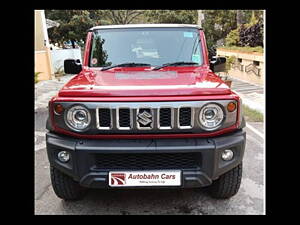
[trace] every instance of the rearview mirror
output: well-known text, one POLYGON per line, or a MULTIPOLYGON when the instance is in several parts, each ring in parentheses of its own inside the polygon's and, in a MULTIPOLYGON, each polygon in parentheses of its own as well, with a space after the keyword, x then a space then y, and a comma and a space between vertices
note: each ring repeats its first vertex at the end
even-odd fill
POLYGON ((65 60, 64 61, 64 72, 67 74, 76 74, 80 73, 82 69, 82 65, 79 59, 67 59, 65 60))
POLYGON ((213 56, 210 62, 210 69, 214 72, 222 72, 226 71, 226 58, 224 57, 219 57, 213 56))

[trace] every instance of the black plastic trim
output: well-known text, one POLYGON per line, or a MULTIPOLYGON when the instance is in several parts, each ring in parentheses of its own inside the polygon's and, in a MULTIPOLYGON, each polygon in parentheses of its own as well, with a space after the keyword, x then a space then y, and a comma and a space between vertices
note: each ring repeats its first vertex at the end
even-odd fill
POLYGON ((171 139, 121 139, 107 140, 103 139, 99 140, 82 139, 78 139, 56 134, 50 132, 46 133, 47 152, 50 164, 60 170, 64 173, 72 177, 83 186, 94 188, 109 188, 107 181, 108 175, 108 170, 93 171, 94 161, 90 155, 106 153, 110 154, 119 153, 159 153, 192 152, 197 152, 201 153, 202 161, 200 169, 188 169, 182 168, 183 179, 181 188, 190 187, 203 187, 211 184, 213 180, 217 179, 221 175, 235 167, 242 162, 245 148, 246 136, 246 131, 239 130, 235 132, 212 138, 193 138, 171 139), (57 158, 57 153, 63 150, 68 151, 71 155, 70 161, 66 163, 59 162, 57 158), (230 161, 223 161, 221 158, 222 151, 229 148, 234 152, 234 158, 230 161))

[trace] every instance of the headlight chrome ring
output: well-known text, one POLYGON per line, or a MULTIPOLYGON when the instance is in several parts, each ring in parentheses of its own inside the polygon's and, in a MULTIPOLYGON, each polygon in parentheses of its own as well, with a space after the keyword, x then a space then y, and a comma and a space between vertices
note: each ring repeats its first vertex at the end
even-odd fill
POLYGON ((201 124, 202 129, 207 130, 205 131, 210 131, 218 129, 221 125, 224 119, 224 112, 222 108, 217 104, 213 103, 209 103, 209 104, 204 105, 200 111, 199 116, 200 126, 201 124))
POLYGON ((81 132, 85 130, 90 124, 91 120, 91 116, 89 110, 86 108, 82 106, 77 105, 72 107, 66 111, 65 122, 67 126, 71 129, 75 131, 81 132))

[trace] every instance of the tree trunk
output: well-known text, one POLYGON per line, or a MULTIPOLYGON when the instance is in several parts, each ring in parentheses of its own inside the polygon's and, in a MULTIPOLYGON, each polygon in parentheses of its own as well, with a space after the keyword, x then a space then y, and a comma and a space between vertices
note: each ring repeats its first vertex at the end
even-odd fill
POLYGON ((202 10, 197 10, 198 14, 198 19, 197 24, 201 27, 202 27, 202 23, 203 15, 202 10))
POLYGON ((244 12, 243 14, 242 10, 237 10, 236 19, 237 23, 237 27, 240 27, 238 26, 244 23, 244 12))

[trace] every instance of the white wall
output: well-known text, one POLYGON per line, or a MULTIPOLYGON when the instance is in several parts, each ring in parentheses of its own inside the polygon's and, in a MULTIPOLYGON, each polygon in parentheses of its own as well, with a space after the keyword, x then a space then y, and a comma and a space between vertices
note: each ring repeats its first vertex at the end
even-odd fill
POLYGON ((51 50, 52 64, 54 74, 60 67, 62 71, 63 70, 64 64, 64 60, 67 59, 80 59, 81 63, 82 62, 81 51, 80 47, 75 49, 63 49, 51 50))

